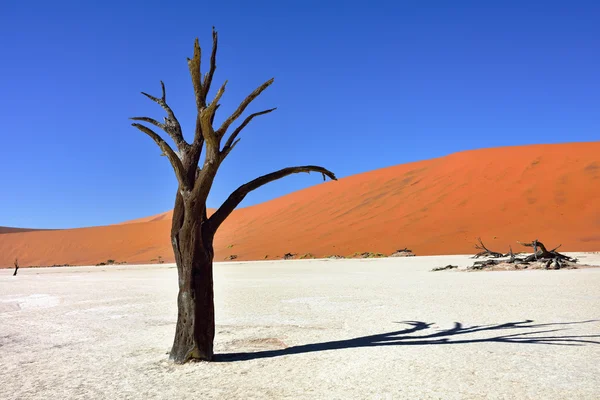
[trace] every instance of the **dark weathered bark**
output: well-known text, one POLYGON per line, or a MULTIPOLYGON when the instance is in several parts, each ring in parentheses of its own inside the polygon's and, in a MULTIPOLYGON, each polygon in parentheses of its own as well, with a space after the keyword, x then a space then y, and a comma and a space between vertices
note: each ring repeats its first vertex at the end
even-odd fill
POLYGON ((215 329, 214 315, 212 266, 214 254, 213 247, 213 240, 214 232, 207 229, 206 218, 201 206, 196 206, 193 201, 185 201, 178 193, 174 212, 171 238, 177 264, 179 281, 178 306, 178 316, 174 341, 170 356, 173 361, 180 363, 186 362, 190 359, 211 360, 213 355, 213 344, 215 329))
POLYGON ((213 242, 217 229, 249 192, 268 183, 294 173, 305 172, 317 172, 336 180, 335 174, 320 166, 304 166, 287 168, 262 176, 239 187, 229 197, 211 218, 207 217, 206 202, 219 166, 239 141, 238 135, 255 117, 272 112, 275 108, 251 114, 234 130, 221 149, 221 142, 230 126, 239 118, 254 99, 273 83, 273 79, 266 81, 243 100, 235 111, 215 130, 213 125, 216 112, 219 108, 219 101, 225 92, 226 82, 222 85, 211 102, 207 102, 216 67, 216 57, 218 37, 213 27, 213 44, 209 70, 202 80, 201 65, 201 49, 197 38, 194 44, 194 55, 188 62, 197 108, 196 124, 193 143, 189 144, 184 139, 179 121, 167 103, 165 85, 161 80, 162 94, 160 98, 141 92, 147 97, 161 106, 167 114, 164 123, 148 117, 134 117, 133 120, 154 125, 167 133, 176 145, 175 150, 158 134, 151 129, 137 122, 132 125, 153 139, 167 157, 176 175, 178 182, 171 232, 171 240, 177 266, 179 283, 178 304, 178 315, 174 341, 169 357, 178 364, 191 360, 211 360, 214 352, 213 347, 215 328, 213 281, 213 261, 214 257, 213 242), (204 164, 200 167, 199 162, 203 148, 206 152, 204 164))
POLYGON ((18 268, 19 270, 18 259, 15 259, 14 266, 15 266, 15 270, 13 274, 13 276, 16 276, 17 274, 18 268))

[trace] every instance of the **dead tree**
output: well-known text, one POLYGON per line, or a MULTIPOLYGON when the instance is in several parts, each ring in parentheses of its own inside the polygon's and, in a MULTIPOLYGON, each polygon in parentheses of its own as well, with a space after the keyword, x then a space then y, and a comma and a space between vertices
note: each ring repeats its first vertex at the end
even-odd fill
POLYGON ((213 344, 215 329, 213 289, 213 240, 218 228, 248 193, 268 183, 292 174, 304 172, 317 172, 335 181, 335 174, 320 166, 298 166, 285 168, 257 178, 240 186, 231 194, 212 216, 208 219, 206 201, 219 167, 239 142, 239 134, 254 118, 272 112, 275 108, 249 114, 227 137, 228 129, 244 112, 251 102, 273 83, 274 79, 269 79, 244 99, 233 113, 218 127, 213 125, 219 102, 225 91, 227 81, 218 89, 211 101, 209 97, 215 71, 218 40, 217 33, 213 28, 212 36, 213 44, 208 72, 203 76, 201 72, 201 49, 197 38, 195 42, 193 57, 187 60, 193 86, 197 111, 194 135, 191 144, 184 139, 181 126, 166 99, 165 84, 161 81, 162 93, 159 98, 142 92, 142 94, 159 105, 166 113, 163 123, 148 117, 135 117, 130 119, 149 124, 162 130, 173 140, 175 147, 171 147, 160 135, 150 128, 137 122, 132 125, 147 135, 157 144, 168 159, 175 173, 178 183, 172 220, 171 239, 179 276, 178 315, 174 341, 169 357, 178 364, 190 360, 211 360, 213 356, 213 344), (205 150, 204 162, 200 165, 202 151, 205 150))
POLYGON ((492 251, 486 248, 481 239, 482 238, 477 238, 479 244, 475 244, 475 248, 479 250, 483 250, 475 255, 473 258, 486 257, 497 258, 504 257, 504 254, 492 251))
POLYGON ((570 262, 575 262, 577 260, 557 252, 556 250, 562 246, 560 245, 549 251, 548 251, 543 243, 535 239, 530 243, 516 242, 522 245, 528 247, 533 247, 534 253, 523 260, 526 262, 531 262, 541 260, 557 260, 557 265, 560 269, 560 260, 566 260, 570 262))
POLYGON ((14 264, 15 268, 13 275, 14 276, 16 276, 19 268, 18 262, 18 258, 15 258, 14 264))

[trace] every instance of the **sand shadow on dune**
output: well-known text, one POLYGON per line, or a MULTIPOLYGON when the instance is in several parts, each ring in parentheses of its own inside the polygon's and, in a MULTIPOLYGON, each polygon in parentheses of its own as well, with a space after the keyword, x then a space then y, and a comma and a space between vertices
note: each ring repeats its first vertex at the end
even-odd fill
POLYGON ((248 352, 216 354, 214 361, 221 362, 241 361, 276 357, 297 354, 323 351, 364 347, 426 345, 441 345, 487 343, 510 343, 579 346, 589 344, 600 344, 600 334, 594 335, 557 335, 556 332, 567 330, 569 325, 597 322, 597 320, 561 323, 534 324, 532 319, 522 321, 491 325, 473 326, 465 326, 461 323, 455 322, 452 328, 431 332, 433 323, 427 323, 420 321, 404 321, 398 323, 409 325, 407 329, 349 339, 294 346, 282 349, 248 352), (462 335, 477 334, 470 338, 462 335), (511 333, 519 329, 518 333, 511 333))

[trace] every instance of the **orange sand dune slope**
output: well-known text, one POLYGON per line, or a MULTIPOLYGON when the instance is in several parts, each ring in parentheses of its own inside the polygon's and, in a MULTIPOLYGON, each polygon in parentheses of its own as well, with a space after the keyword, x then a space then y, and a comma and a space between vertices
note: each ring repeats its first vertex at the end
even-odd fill
MULTIPOLYGON (((216 260, 222 260, 233 253, 243 260, 279 258, 286 252, 322 256, 334 254, 345 255, 365 251, 390 253, 398 248, 409 247, 418 255, 472 253, 475 238, 479 236, 493 249, 506 252, 511 244, 515 251, 523 249, 515 242, 538 238, 550 246, 562 244, 562 251, 600 251, 600 142, 496 148, 462 152, 440 158, 386 168, 325 183, 254 206, 236 210, 220 229, 215 242, 216 260)), ((148 262, 160 255, 167 261, 173 260, 169 239, 170 219, 150 217, 147 222, 68 230, 0 234, 0 265, 9 266, 17 255, 24 265, 73 264, 93 264, 109 259, 133 263, 148 262)))
POLYGON ((155 215, 127 221, 117 224, 118 225, 130 224, 137 223, 143 223, 156 221, 167 220, 171 220, 172 218, 173 212, 174 211, 170 210, 166 212, 165 212, 155 215))

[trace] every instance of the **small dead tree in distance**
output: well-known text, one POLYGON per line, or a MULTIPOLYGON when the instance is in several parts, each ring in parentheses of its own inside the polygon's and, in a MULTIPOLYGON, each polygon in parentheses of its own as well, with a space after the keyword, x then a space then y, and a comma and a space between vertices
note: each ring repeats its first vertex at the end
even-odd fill
POLYGON ((18 259, 19 258, 15 258, 14 264, 15 268, 15 270, 13 274, 13 276, 16 276, 19 268, 18 259))
POLYGON ((189 143, 184 139, 180 124, 166 100, 165 84, 161 81, 162 97, 141 93, 162 107, 167 115, 162 122, 146 117, 135 117, 130 119, 149 124, 161 129, 172 139, 175 145, 175 150, 155 131, 137 122, 132 125, 153 139, 168 159, 175 173, 178 184, 172 221, 171 240, 176 261, 179 281, 178 306, 178 316, 174 341, 169 358, 177 363, 183 363, 189 360, 211 360, 213 356, 213 344, 215 329, 213 289, 213 240, 218 228, 248 193, 268 183, 295 173, 317 172, 336 181, 335 174, 320 166, 298 166, 285 168, 257 178, 236 188, 212 216, 208 219, 206 201, 219 167, 239 142, 238 135, 254 118, 272 112, 275 108, 249 114, 238 127, 233 130, 222 144, 229 128, 242 114, 251 102, 273 83, 274 79, 270 79, 261 85, 243 100, 234 112, 218 128, 212 125, 227 82, 220 87, 211 102, 208 98, 216 68, 216 59, 218 40, 214 26, 212 36, 213 44, 208 71, 203 77, 201 71, 201 50, 198 39, 195 40, 193 57, 187 60, 195 96, 197 114, 193 142, 189 143), (199 162, 204 148, 206 152, 204 162, 200 167, 199 162))

